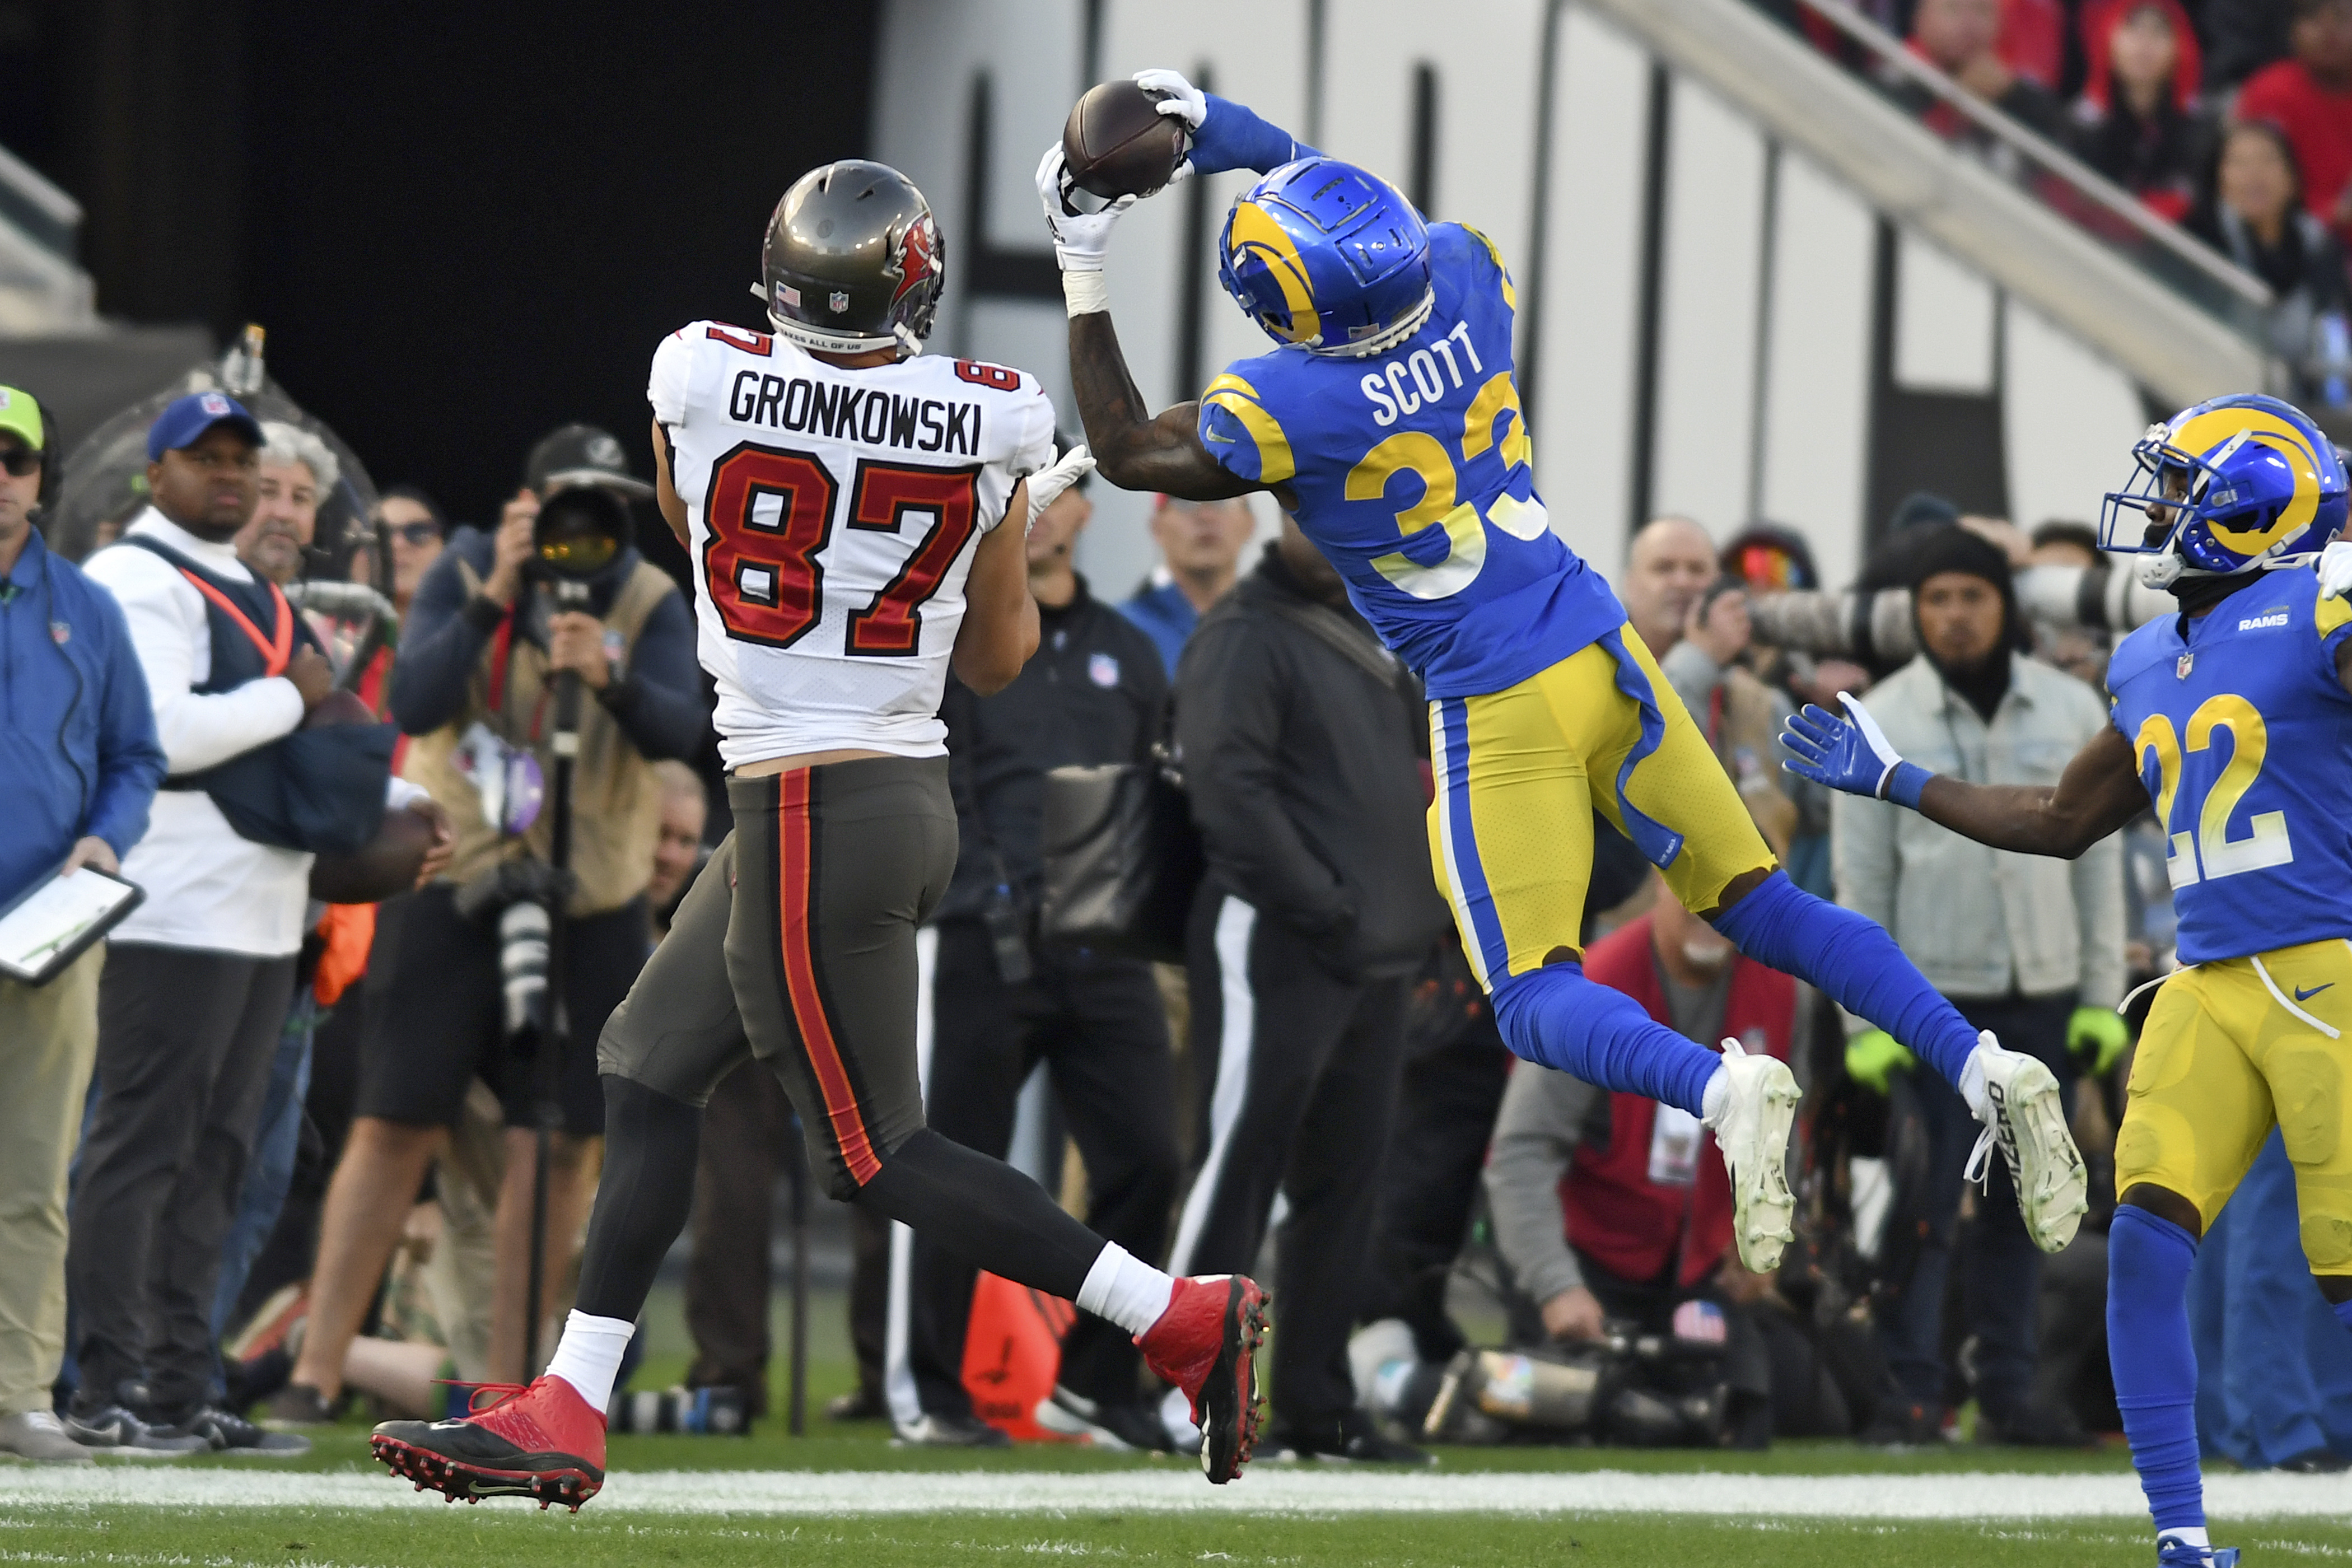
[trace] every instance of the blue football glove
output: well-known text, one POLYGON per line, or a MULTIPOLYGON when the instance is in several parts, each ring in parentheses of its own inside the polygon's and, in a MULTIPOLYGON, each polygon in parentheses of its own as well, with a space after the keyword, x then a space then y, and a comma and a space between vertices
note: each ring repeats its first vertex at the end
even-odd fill
POLYGON ((1929 772, 1902 759, 1858 699, 1843 691, 1837 695, 1850 718, 1842 718, 1811 703, 1790 716, 1780 740, 1790 757, 1783 762, 1784 770, 1832 788, 1863 796, 1889 800, 1916 810, 1929 772))
POLYGON ((1264 174, 1297 159, 1315 155, 1315 150, 1297 143, 1290 133, 1265 121, 1242 105, 1199 89, 1179 72, 1159 68, 1136 73, 1133 79, 1142 89, 1168 95, 1157 105, 1159 113, 1181 119, 1188 128, 1190 150, 1171 176, 1171 184, 1196 174, 1212 174, 1244 168, 1264 174))

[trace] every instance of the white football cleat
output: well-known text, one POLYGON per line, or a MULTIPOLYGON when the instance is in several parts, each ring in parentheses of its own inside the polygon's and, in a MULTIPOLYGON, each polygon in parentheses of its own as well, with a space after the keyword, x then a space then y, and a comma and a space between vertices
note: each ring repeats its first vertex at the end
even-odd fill
POLYGON ((1736 1038, 1724 1039, 1721 1061, 1728 1089, 1717 1117, 1703 1122, 1714 1135, 1728 1171, 1734 1204, 1735 1238, 1742 1264, 1753 1273, 1769 1273, 1777 1268, 1786 1245, 1793 1238, 1791 1225, 1795 1203, 1786 1174, 1790 1130, 1801 1092, 1788 1066, 1771 1056, 1748 1054, 1736 1038))
POLYGON ((1984 1030, 1962 1076, 1962 1092, 1984 1128, 1965 1168, 1964 1180, 1983 1178, 1991 1151, 1997 1146, 2008 1167, 2027 1232, 2037 1247, 2048 1254, 2062 1251, 2074 1239, 2087 1205, 2087 1172, 2070 1129, 2060 1087, 2051 1069, 2035 1057, 2001 1048, 1992 1032, 1984 1030))

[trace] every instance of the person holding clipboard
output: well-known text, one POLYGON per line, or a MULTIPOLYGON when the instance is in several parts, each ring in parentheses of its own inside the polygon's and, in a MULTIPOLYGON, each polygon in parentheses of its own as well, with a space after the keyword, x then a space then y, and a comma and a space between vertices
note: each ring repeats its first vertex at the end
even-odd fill
POLYGON ((146 831, 151 804, 166 769, 145 680, 119 605, 72 564, 50 553, 34 522, 61 465, 52 422, 29 393, 0 385, 0 797, 8 803, 0 832, 0 1451, 37 1461, 89 1462, 51 1411, 51 1392, 64 1350, 67 1174, 96 1057, 102 931, 136 900, 119 876, 121 861, 146 831))

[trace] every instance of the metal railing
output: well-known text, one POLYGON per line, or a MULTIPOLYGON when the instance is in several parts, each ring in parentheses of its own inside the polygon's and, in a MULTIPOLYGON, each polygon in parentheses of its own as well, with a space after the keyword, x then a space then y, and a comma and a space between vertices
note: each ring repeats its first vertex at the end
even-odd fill
POLYGON ((6 149, 0 146, 0 219, 10 223, 32 242, 64 263, 72 264, 77 260, 79 232, 83 214, 78 202, 6 149))
MULTIPOLYGON (((2266 344, 2265 315, 2274 298, 2268 287, 2032 128, 1973 94, 1846 0, 1805 0, 1804 7, 1863 54, 1868 68, 1851 73, 1877 89, 1883 100, 1923 124, 1938 109, 1964 122, 1990 165, 2044 205, 2254 342, 2266 344), (1927 100, 1906 101, 1906 88, 1927 100)), ((1785 8, 1750 0, 1759 10, 1785 22, 1785 8)))
POLYGON ((1776 146, 1804 155, 1876 212, 1982 276, 2175 406, 2231 391, 2283 386, 2287 371, 2267 342, 2267 289, 2159 219, 2049 141, 1974 100, 1841 0, 1812 0, 1809 7, 1837 33, 1827 49, 1790 19, 1789 0, 1555 0, 1601 16, 1667 67, 1753 121, 1776 146))

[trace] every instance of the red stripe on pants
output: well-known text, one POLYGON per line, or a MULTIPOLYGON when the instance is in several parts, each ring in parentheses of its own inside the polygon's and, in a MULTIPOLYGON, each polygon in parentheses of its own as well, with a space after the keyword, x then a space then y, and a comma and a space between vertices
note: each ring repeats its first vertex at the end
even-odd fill
POLYGON ((790 1003, 808 1056, 819 1083, 835 1142, 854 1179, 863 1185, 879 1173, 881 1166, 866 1130, 815 982, 811 917, 813 894, 809 769, 790 770, 781 775, 778 831, 782 912, 782 950, 790 1003))

